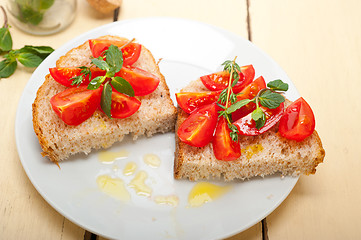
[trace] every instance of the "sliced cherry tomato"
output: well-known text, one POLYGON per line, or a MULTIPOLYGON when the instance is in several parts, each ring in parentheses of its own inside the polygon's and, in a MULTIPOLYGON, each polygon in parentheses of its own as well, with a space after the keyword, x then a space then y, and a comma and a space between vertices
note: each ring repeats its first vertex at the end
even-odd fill
POLYGON ((52 107, 55 112, 66 124, 71 125, 78 125, 86 120, 92 116, 95 111, 99 106, 100 102, 102 88, 95 90, 88 90, 86 86, 81 86, 79 87, 75 87, 69 88, 53 96, 50 100, 52 107))
POLYGON ((218 160, 230 161, 238 159, 241 155, 241 151, 239 142, 233 141, 230 136, 230 130, 227 123, 226 119, 223 117, 221 117, 218 122, 215 133, 212 143, 213 147, 213 151, 215 156, 218 160))
POLYGON ((180 107, 186 112, 190 114, 191 113, 202 106, 210 104, 215 102, 218 100, 220 92, 216 92, 210 91, 208 92, 184 92, 176 93, 176 99, 179 106, 180 107))
POLYGON ((244 117, 241 118, 234 122, 233 123, 237 128, 239 130, 239 134, 243 135, 252 136, 258 135, 263 133, 270 129, 272 127, 279 121, 282 116, 284 108, 284 103, 281 103, 279 107, 274 109, 269 109, 262 106, 261 107, 266 116, 266 120, 265 124, 262 128, 258 129, 256 128, 255 123, 251 116, 252 113, 250 113, 244 117))
POLYGON ((125 118, 130 116, 134 114, 139 108, 141 104, 141 103, 138 99, 134 97, 130 97, 124 94, 114 91, 112 93, 111 112, 111 116, 114 118, 125 118))
POLYGON ((244 75, 245 81, 244 86, 246 86, 251 83, 254 79, 255 75, 255 70, 253 66, 254 65, 248 65, 240 67, 241 69, 242 74, 244 75))
MULTIPOLYGON (((90 49, 94 58, 98 58, 99 56, 103 56, 104 52, 104 51, 108 49, 110 45, 114 45, 118 47, 122 47, 124 45, 129 41, 127 40, 119 40, 99 39, 90 39, 89 42, 90 49)), ((137 43, 131 43, 121 49, 123 56, 123 65, 127 66, 131 65, 137 61, 140 55, 141 51, 141 45, 137 43)))
POLYGON ((288 106, 280 120, 279 129, 280 134, 284 137, 288 139, 299 141, 303 140, 314 132, 315 126, 315 118, 312 110, 308 103, 301 97, 294 102, 288 106))
POLYGON ((158 77, 148 72, 136 67, 124 67, 115 75, 121 77, 128 81, 133 88, 134 90, 135 96, 143 96, 151 93, 158 87, 160 80, 158 77))
MULTIPOLYGON (((63 85, 67 87, 73 87, 71 78, 82 75, 81 74, 81 69, 77 67, 56 67, 52 68, 49 68, 49 71, 54 80, 63 85)), ((105 74, 105 71, 102 70, 98 68, 92 67, 91 70, 91 79, 96 78, 94 77, 100 76, 105 74)), ((87 76, 80 85, 88 85, 90 81, 88 76, 87 76)))
POLYGON ((178 136, 182 142, 184 142, 192 146, 198 147, 202 147, 210 143, 213 137, 214 130, 216 126, 218 117, 217 110, 218 112, 218 106, 214 103, 202 107, 197 110, 190 115, 180 126, 177 132, 178 136))
MULTIPOLYGON (((211 74, 200 77, 200 78, 202 82, 206 88, 212 91, 217 91, 225 89, 228 86, 230 74, 228 71, 223 71, 211 74)), ((249 65, 241 67, 241 71, 239 74, 239 79, 237 83, 233 88, 233 92, 236 93, 240 92, 244 87, 253 81, 255 74, 255 73, 254 69, 252 65, 249 65)))
MULTIPOLYGON (((237 97, 237 101, 238 101, 246 99, 253 99, 261 89, 266 88, 266 84, 264 78, 261 76, 246 86, 242 91, 237 97)), ((257 108, 255 103, 250 103, 245 106, 232 113, 232 120, 235 121, 247 115, 257 108)))

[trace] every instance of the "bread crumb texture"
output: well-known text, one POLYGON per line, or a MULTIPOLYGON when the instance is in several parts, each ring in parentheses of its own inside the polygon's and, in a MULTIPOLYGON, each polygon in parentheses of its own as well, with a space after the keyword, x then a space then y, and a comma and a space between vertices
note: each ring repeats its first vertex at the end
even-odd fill
MULTIPOLYGON (((179 179, 186 178, 193 181, 204 179, 223 179, 227 181, 238 179, 242 180, 257 176, 265 177, 263 176, 279 173, 283 175, 288 175, 297 176, 301 174, 314 174, 319 163, 323 162, 325 154, 321 141, 316 130, 312 135, 301 142, 284 139, 278 132, 278 124, 265 133, 257 136, 241 136, 240 141, 242 151, 242 155, 239 159, 232 161, 221 161, 216 159, 213 153, 212 144, 199 148, 188 145, 180 141, 177 135, 175 136, 176 140, 176 148, 174 166, 174 178, 179 179)), ((192 82, 180 91, 187 92, 194 92, 207 91, 199 79, 192 82)), ((176 126, 176 131, 181 124, 189 115, 178 107, 178 116, 176 126)), ((288 106, 291 102, 287 100, 284 106, 288 106)))
MULTIPOLYGON (((114 142, 122 141, 125 135, 132 134, 134 139, 142 135, 151 136, 156 133, 162 133, 174 131, 174 127, 176 115, 176 110, 170 97, 168 87, 150 51, 143 46, 139 59, 133 66, 141 68, 159 77, 161 81, 155 91, 147 96, 143 96, 138 98, 141 102, 139 110, 133 115, 124 119, 110 119, 102 112, 97 110, 92 117, 77 126, 70 126, 65 124, 54 112, 51 107, 50 98, 66 88, 54 80, 49 73, 46 77, 45 81, 39 89, 35 100, 33 104, 33 122, 34 130, 38 138, 43 151, 42 155, 47 156, 53 161, 60 161, 65 159, 74 154, 82 152, 88 154, 92 149, 107 148, 111 146, 114 142)), ((88 43, 88 41, 80 46, 69 51, 66 55, 61 57, 56 63, 57 67, 71 67, 76 66, 89 65, 91 54, 88 43)), ((104 36, 104 38, 111 39, 116 39, 119 37, 113 36, 104 36)))

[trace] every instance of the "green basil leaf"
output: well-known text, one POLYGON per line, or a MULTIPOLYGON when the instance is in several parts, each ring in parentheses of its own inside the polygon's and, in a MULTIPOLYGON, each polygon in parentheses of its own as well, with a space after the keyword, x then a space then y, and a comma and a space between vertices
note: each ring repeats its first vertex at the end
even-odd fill
POLYGON ((15 71, 17 66, 17 62, 15 61, 10 61, 7 59, 6 59, 0 62, 0 78, 6 78, 12 75, 15 71))
POLYGON ((105 76, 108 78, 113 78, 115 76, 115 72, 116 73, 114 68, 110 67, 111 68, 107 71, 105 76))
POLYGON ((18 50, 21 52, 26 52, 35 54, 40 56, 41 57, 45 58, 46 57, 54 51, 55 50, 51 47, 47 46, 36 46, 26 45, 22 48, 18 50))
POLYGON ((230 114, 241 108, 251 102, 253 101, 249 99, 243 99, 243 100, 236 102, 232 105, 226 109, 226 113, 229 114, 230 114))
POLYGON ((19 53, 21 54, 17 55, 17 58, 20 63, 27 67, 31 67, 31 68, 39 66, 43 59, 38 56, 31 53, 19 53))
POLYGON ((263 127, 266 121, 266 117, 264 113, 261 108, 257 108, 252 112, 251 116, 254 121, 255 121, 256 125, 256 127, 258 130, 263 127))
POLYGON ((274 109, 280 106, 281 103, 285 101, 285 98, 281 94, 273 92, 269 90, 267 90, 261 94, 259 98, 261 105, 270 109, 274 109))
POLYGON ((101 97, 101 107, 105 114, 110 118, 111 118, 111 104, 112 88, 109 84, 109 82, 107 82, 106 84, 105 82, 103 89, 101 97))
POLYGON ((107 62, 99 58, 93 58, 91 61, 93 64, 102 70, 108 71, 110 67, 109 66, 107 62))
POLYGON ((106 61, 114 73, 119 72, 121 69, 123 65, 123 58, 122 53, 117 46, 111 45, 110 46, 106 51, 105 53, 106 59, 106 61))
POLYGON ((87 89, 93 90, 98 89, 103 82, 104 82, 105 78, 106 77, 99 76, 91 80, 89 84, 88 85, 87 89))
POLYGON ((13 44, 11 35, 9 29, 10 28, 8 28, 2 27, 4 28, 0 28, 0 50, 3 51, 10 51, 12 48, 12 44, 13 44))
POLYGON ((12 51, 8 52, 8 54, 4 54, 6 55, 2 56, 10 62, 12 62, 16 61, 16 57, 18 53, 17 54, 16 50, 10 50, 12 51))
POLYGON ((119 92, 125 94, 129 96, 134 97, 134 90, 128 81, 127 82, 124 78, 118 77, 114 77, 111 82, 111 85, 119 92))
POLYGON ((280 91, 287 91, 289 86, 288 85, 288 84, 283 82, 282 80, 278 79, 273 81, 272 81, 267 84, 267 88, 268 87, 273 90, 280 91))

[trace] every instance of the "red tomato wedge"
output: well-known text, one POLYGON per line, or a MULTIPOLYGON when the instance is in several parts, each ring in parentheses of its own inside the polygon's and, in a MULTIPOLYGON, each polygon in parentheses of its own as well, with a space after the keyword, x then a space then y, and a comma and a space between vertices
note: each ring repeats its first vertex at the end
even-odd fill
MULTIPOLYGON (((108 49, 110 45, 115 45, 113 46, 121 47, 126 44, 129 40, 118 40, 98 39, 90 39, 89 42, 90 49, 94 58, 98 58, 99 56, 103 56, 104 51, 108 49)), ((121 49, 123 56, 123 66, 127 66, 131 65, 137 61, 140 55, 141 51, 141 44, 135 43, 131 43, 121 49)))
POLYGON ((215 156, 218 160, 230 161, 238 159, 241 155, 241 151, 239 142, 238 141, 236 142, 231 139, 230 134, 230 130, 227 123, 226 119, 223 117, 221 117, 218 122, 215 133, 212 143, 213 147, 213 151, 215 156))
POLYGON ((114 75, 118 76, 123 78, 128 81, 133 88, 134 90, 135 96, 142 96, 147 95, 153 92, 158 86, 160 82, 160 79, 156 76, 148 72, 136 67, 123 67, 120 71, 114 75))
POLYGON ((71 125, 78 125, 86 120, 92 116, 95 111, 99 106, 100 102, 102 88, 95 90, 88 90, 86 86, 81 86, 79 87, 75 87, 69 88, 53 96, 50 100, 52 107, 55 112, 66 124, 71 125))
MULTIPOLYGON (((255 80, 248 85, 242 90, 241 94, 237 96, 237 101, 240 101, 246 99, 253 99, 261 89, 266 88, 266 84, 264 78, 261 76, 255 80)), ((235 121, 243 117, 244 117, 256 109, 256 104, 254 103, 250 103, 246 105, 233 113, 232 114, 232 120, 235 121)))
POLYGON ((214 130, 217 124, 218 115, 217 112, 219 107, 214 103, 202 107, 198 109, 198 110, 194 112, 182 123, 178 129, 177 134, 181 141, 186 143, 192 146, 198 147, 202 147, 206 145, 212 141, 214 130))
POLYGON ((207 105, 213 103, 217 101, 219 97, 220 91, 215 92, 211 91, 207 92, 184 92, 176 93, 176 99, 179 106, 181 108, 186 112, 190 114, 191 113, 197 109, 205 105, 207 105))
POLYGON ((251 116, 252 112, 234 122, 233 123, 237 128, 239 130, 239 134, 243 135, 252 136, 258 135, 263 133, 270 129, 272 127, 279 121, 282 116, 284 108, 284 103, 281 103, 279 107, 274 109, 269 109, 261 106, 262 109, 266 116, 266 120, 265 124, 262 128, 258 129, 256 128, 255 123, 251 116))
MULTIPOLYGON (((81 74, 81 69, 77 67, 56 67, 52 68, 49 68, 49 71, 54 80, 63 85, 67 87, 73 87, 73 85, 71 85, 72 81, 71 79, 74 77, 82 75, 81 74)), ((95 77, 104 75, 105 73, 106 72, 98 68, 92 67, 91 70, 91 79, 95 78, 95 77)), ((80 85, 88 85, 90 81, 88 76, 87 76, 80 85)))
POLYGON ((246 86, 254 80, 255 76, 255 70, 253 66, 254 65, 248 65, 240 67, 241 69, 242 74, 244 75, 245 81, 244 86, 246 86))
MULTIPOLYGON (((211 74, 200 77, 200 78, 202 82, 206 88, 212 91, 219 91, 224 89, 228 86, 230 74, 228 71, 223 71, 211 74)), ((233 88, 233 92, 236 93, 240 92, 244 87, 253 81, 255 75, 255 71, 252 65, 249 65, 241 67, 241 71, 239 74, 239 79, 237 83, 233 88)))
POLYGON ((279 129, 279 133, 285 138, 298 141, 302 141, 313 133, 315 128, 315 118, 312 110, 308 103, 301 97, 287 107, 283 115, 280 120, 279 129))
POLYGON ((134 97, 130 97, 124 94, 120 93, 116 91, 114 91, 113 90, 111 100, 112 98, 111 107, 111 116, 114 118, 125 118, 130 116, 134 114, 139 108, 141 104, 141 103, 138 99, 134 97))

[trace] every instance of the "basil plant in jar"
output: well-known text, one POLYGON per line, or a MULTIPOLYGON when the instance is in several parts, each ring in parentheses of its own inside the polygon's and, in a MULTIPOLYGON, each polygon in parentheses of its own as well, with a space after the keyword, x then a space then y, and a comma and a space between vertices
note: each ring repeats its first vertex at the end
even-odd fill
POLYGON ((13 23, 15 26, 28 33, 38 35, 45 35, 54 33, 58 32, 62 30, 70 24, 73 20, 75 16, 76 10, 76 0, 7 0, 7 9, 10 14, 10 23, 13 23))

